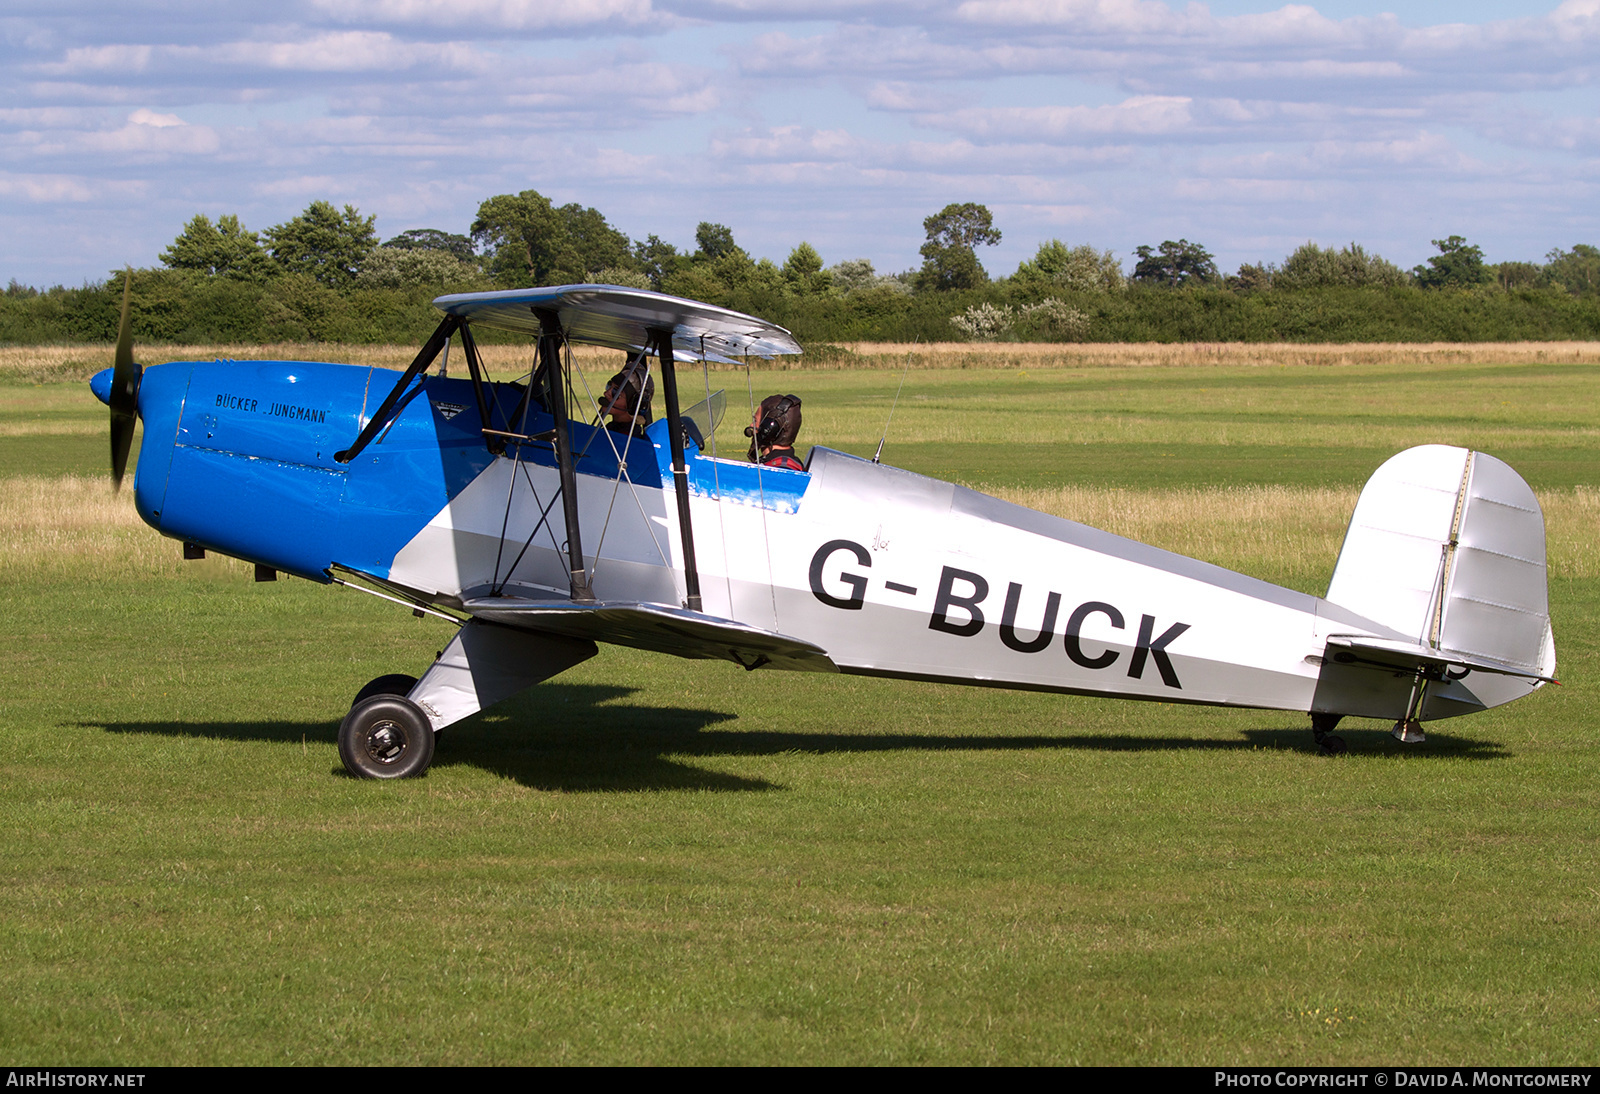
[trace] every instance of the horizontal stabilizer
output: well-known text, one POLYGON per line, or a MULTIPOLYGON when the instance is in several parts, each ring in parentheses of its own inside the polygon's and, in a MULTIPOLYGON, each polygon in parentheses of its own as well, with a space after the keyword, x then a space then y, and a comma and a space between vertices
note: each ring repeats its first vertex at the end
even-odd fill
POLYGON ((764 667, 797 671, 837 672, 837 667, 822 648, 797 638, 673 606, 649 603, 604 601, 583 604, 569 601, 536 601, 505 597, 469 599, 462 607, 475 617, 530 631, 593 640, 696 659, 726 659, 749 669, 764 667))
POLYGON ((1327 639, 1328 657, 1341 664, 1357 664, 1412 673, 1421 668, 1445 669, 1454 678, 1463 678, 1465 673, 1453 670, 1467 669, 1554 683, 1554 677, 1529 671, 1524 667, 1473 654, 1430 647, 1425 644, 1363 636, 1332 635, 1327 639))

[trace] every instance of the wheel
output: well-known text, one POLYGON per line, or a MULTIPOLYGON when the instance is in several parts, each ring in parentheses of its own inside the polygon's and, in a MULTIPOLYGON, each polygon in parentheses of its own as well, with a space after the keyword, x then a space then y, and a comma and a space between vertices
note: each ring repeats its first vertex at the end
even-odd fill
POLYGON ((1339 755, 1345 752, 1347 746, 1343 739, 1332 735, 1332 731, 1342 719, 1342 715, 1326 713, 1311 713, 1313 738, 1323 755, 1339 755))
POLYGON ((401 696, 379 694, 354 705, 341 724, 338 739, 340 757, 346 769, 355 777, 382 779, 417 776, 428 770, 434 751, 434 734, 430 723, 420 707, 401 696))
POLYGON ((1313 733, 1319 740, 1324 735, 1332 732, 1342 719, 1344 715, 1318 712, 1310 714, 1313 733))
POLYGON ((366 699, 379 695, 390 695, 403 696, 408 694, 417 683, 417 678, 404 674, 388 674, 374 679, 360 689, 352 702, 352 707, 359 705, 366 699))
POLYGON ((1421 723, 1416 719, 1403 719, 1396 722, 1391 732, 1392 736, 1400 742, 1407 744, 1423 743, 1426 739, 1421 723))

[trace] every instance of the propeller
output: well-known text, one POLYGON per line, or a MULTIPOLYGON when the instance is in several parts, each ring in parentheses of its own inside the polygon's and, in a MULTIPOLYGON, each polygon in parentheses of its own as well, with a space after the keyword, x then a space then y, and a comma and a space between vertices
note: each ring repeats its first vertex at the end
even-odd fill
POLYGON ((125 471, 137 420, 137 399, 143 369, 133 359, 130 313, 131 270, 126 273, 109 402, 110 411, 111 467, 114 490, 120 490, 125 471))

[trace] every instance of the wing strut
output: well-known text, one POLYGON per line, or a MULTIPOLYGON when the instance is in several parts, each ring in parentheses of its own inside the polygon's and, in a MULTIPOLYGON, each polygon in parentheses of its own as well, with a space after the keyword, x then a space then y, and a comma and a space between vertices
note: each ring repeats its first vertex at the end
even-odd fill
POLYGON ((533 308, 541 326, 539 348, 540 368, 548 388, 548 407, 554 418, 554 441, 559 472, 567 546, 571 597, 574 602, 591 602, 595 600, 586 569, 581 541, 574 460, 560 358, 563 333, 558 313, 554 309, 533 308))
POLYGON ((702 605, 690 512, 687 471, 684 452, 683 423, 680 413, 673 353, 673 332, 669 329, 653 329, 649 332, 660 363, 666 401, 675 490, 684 558, 686 606, 691 612, 702 612, 702 605))
MULTIPOLYGON (((474 339, 470 331, 470 323, 462 322, 459 331, 475 397, 479 411, 481 428, 488 429, 492 427, 489 399, 486 393, 485 374, 474 339)), ((487 448, 494 455, 503 454, 505 447, 504 440, 491 434, 485 433, 487 448)))
POLYGON ((447 316, 439 325, 350 447, 334 455, 337 463, 346 464, 355 458, 388 423, 390 416, 401 396, 418 375, 431 365, 455 330, 464 324, 458 316, 447 316))

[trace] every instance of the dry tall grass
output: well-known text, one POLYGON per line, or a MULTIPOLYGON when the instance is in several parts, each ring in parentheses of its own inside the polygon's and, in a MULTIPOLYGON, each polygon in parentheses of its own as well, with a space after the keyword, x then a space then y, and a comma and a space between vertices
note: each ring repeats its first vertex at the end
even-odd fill
POLYGON ((1229 367, 1482 364, 1491 363, 1591 363, 1600 361, 1600 342, 1572 342, 1319 344, 1265 343, 1096 344, 1092 343, 942 343, 912 345, 864 342, 839 344, 837 352, 821 351, 799 367, 862 368, 904 368, 909 360, 911 368, 962 369, 1050 368, 1229 367))
MULTIPOLYGON (((113 494, 108 478, 81 476, 0 478, 0 526, 6 530, 0 545, 0 581, 18 583, 41 578, 76 578, 89 583, 99 577, 169 577, 184 566, 179 545, 145 525, 135 512, 132 490, 113 494)), ((201 565, 245 572, 242 564, 210 557, 201 565)))
MULTIPOLYGON (((143 365, 172 361, 249 360, 326 361, 404 370, 415 357, 419 346, 288 342, 258 345, 220 345, 138 344, 134 355, 143 365)), ((114 347, 109 344, 82 344, 78 345, 0 346, 0 380, 39 383, 87 379, 112 364, 114 347)), ((527 373, 536 361, 533 343, 524 344, 479 346, 483 358, 496 379, 527 373)), ((577 346, 574 351, 575 362, 587 369, 599 369, 620 357, 616 351, 577 346)), ((457 345, 450 354, 451 375, 467 376, 465 359, 457 345)))
POLYGON ((1148 490, 1072 486, 1055 488, 1004 489, 995 492, 1005 500, 1243 572, 1262 575, 1292 572, 1331 573, 1358 491, 1350 489, 1267 486, 1148 490))
MULTIPOLYGON (((998 497, 1257 576, 1330 574, 1358 494, 1355 489, 1256 487, 1140 490, 1084 487, 999 490, 998 497)), ((185 567, 178 544, 142 524, 134 510, 131 491, 113 494, 106 480, 97 476, 0 478, 0 526, 7 531, 0 545, 0 581, 16 582, 45 577, 168 576, 185 567)), ((1600 523, 1600 489, 1546 492, 1541 498, 1546 517, 1550 573, 1553 578, 1600 577, 1600 547, 1592 530, 1600 523)), ((241 564, 210 558, 201 565, 245 572, 241 564)))
MULTIPOLYGON (((816 369, 903 369, 909 364, 914 369, 1010 369, 1182 367, 1235 367, 1482 364, 1489 363, 1592 363, 1600 361, 1600 342, 1546 342, 1387 344, 1202 343, 1170 344, 948 343, 906 344, 858 342, 816 347, 799 357, 751 360, 752 367, 765 370, 816 369)), ((403 369, 413 360, 417 346, 287 342, 262 345, 205 345, 141 344, 135 354, 144 363, 184 360, 316 360, 403 369)), ((87 378, 111 364, 113 349, 108 343, 46 346, 0 346, 0 379, 37 383, 87 378)), ((534 363, 534 347, 530 344, 480 346, 492 374, 502 379, 528 372, 534 363)), ((574 360, 585 370, 606 370, 619 360, 618 351, 576 346, 574 360)), ((465 363, 458 350, 452 351, 451 370, 465 376, 465 363)), ((743 365, 712 365, 714 370, 738 369, 743 365)))

